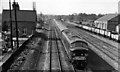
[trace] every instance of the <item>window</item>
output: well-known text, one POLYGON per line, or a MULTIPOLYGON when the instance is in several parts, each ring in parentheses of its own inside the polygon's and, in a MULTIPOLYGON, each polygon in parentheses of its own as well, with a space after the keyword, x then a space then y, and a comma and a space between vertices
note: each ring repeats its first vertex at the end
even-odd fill
POLYGON ((88 47, 87 43, 81 41, 77 41, 77 42, 72 43, 72 47, 83 47, 87 48, 88 47))
POLYGON ((22 30, 24 36, 25 35, 27 34, 27 28, 23 28, 23 32, 22 30))

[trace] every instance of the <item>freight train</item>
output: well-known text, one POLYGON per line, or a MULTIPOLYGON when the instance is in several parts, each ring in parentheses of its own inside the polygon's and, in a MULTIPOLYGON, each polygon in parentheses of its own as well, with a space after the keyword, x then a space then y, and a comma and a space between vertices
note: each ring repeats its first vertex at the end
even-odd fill
POLYGON ((111 40, 113 40, 117 42, 120 42, 120 34, 114 31, 107 30, 98 28, 91 26, 85 25, 78 23, 70 23, 73 24, 75 26, 90 32, 96 34, 97 34, 104 37, 109 38, 111 40))
POLYGON ((68 55, 71 63, 74 67, 76 69, 80 70, 84 70, 85 69, 87 65, 87 61, 89 48, 88 43, 81 38, 82 37, 77 36, 77 34, 71 30, 69 29, 65 26, 60 23, 56 23, 58 22, 55 20, 56 24, 55 22, 57 31, 59 31, 61 38, 65 44, 67 52, 68 55))

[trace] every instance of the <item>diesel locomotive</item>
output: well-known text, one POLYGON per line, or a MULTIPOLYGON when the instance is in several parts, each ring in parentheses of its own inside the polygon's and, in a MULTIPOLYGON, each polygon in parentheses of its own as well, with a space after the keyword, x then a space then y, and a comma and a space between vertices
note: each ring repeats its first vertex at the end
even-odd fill
POLYGON ((59 22, 55 20, 53 21, 55 21, 57 32, 58 30, 61 36, 61 38, 65 44, 67 52, 68 55, 71 63, 74 67, 75 69, 84 70, 86 68, 87 64, 87 60, 89 53, 88 54, 89 48, 88 43, 80 37, 79 36, 78 37, 76 33, 66 27, 66 26, 59 22))

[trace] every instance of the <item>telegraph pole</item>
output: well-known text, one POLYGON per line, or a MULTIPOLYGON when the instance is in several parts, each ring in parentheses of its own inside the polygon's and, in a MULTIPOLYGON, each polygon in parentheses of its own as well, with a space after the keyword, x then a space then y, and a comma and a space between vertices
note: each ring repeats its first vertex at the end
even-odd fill
POLYGON ((118 3, 118 21, 119 31, 119 35, 120 33, 120 0, 118 3))
POLYGON ((11 38, 10 36, 11 40, 11 47, 13 51, 13 42, 12 29, 12 19, 11 6, 11 0, 9 0, 9 4, 10 14, 10 24, 11 34, 11 38))
MULTIPOLYGON (((16 4, 15 7, 15 18, 16 30, 16 38, 17 44, 17 48, 19 48, 19 42, 18 38, 19 34, 18 33, 18 28, 17 19, 17 15, 16 4)), ((16 3, 15 0, 14 1, 14 3, 16 3)))
MULTIPOLYGON (((118 35, 120 35, 120 12, 118 10, 118 35)), ((120 42, 119 37, 118 38, 118 42, 120 42)))

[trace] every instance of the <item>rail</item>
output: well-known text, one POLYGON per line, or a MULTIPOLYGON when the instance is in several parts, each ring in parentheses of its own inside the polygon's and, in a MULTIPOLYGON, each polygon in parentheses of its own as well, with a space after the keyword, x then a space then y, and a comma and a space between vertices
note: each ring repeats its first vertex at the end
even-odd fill
MULTIPOLYGON (((59 40, 63 46, 65 50, 66 55, 69 60, 67 61, 70 61, 69 55, 65 45, 63 41, 60 37, 60 35, 58 35, 57 30, 58 29, 55 29, 56 33, 59 38, 59 40)), ((72 68, 73 72, 77 72, 74 67, 72 64, 72 68)))
POLYGON ((52 72, 52 31, 51 29, 50 38, 49 44, 50 46, 50 72, 52 72))

